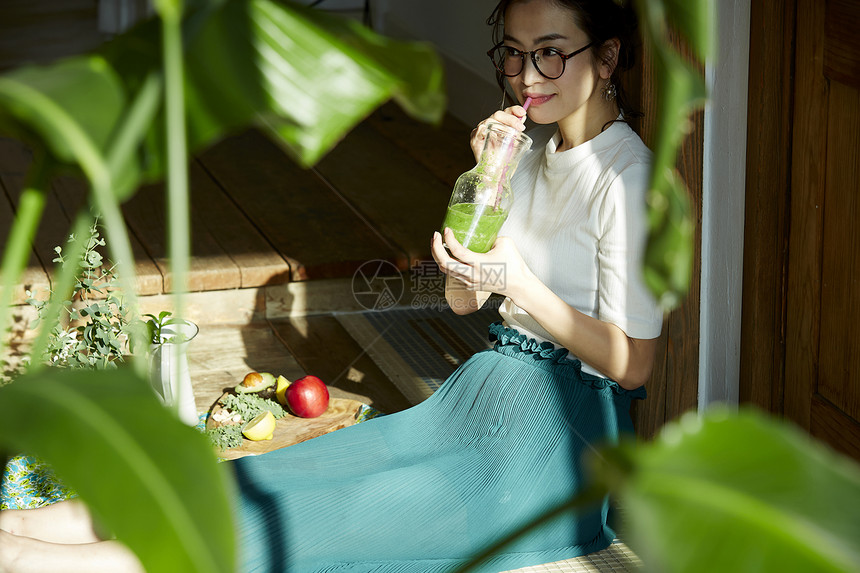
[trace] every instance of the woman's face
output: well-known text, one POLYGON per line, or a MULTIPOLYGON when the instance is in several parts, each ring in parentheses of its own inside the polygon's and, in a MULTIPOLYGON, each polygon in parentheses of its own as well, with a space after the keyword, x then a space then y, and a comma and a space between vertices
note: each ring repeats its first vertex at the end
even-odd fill
MULTIPOLYGON (((556 79, 547 79, 536 70, 530 56, 526 56, 523 71, 518 75, 507 79, 521 103, 528 97, 532 98, 528 114, 530 119, 540 124, 561 123, 574 118, 584 120, 590 110, 595 112, 602 106, 600 90, 605 80, 601 82, 601 66, 595 63, 591 48, 566 60, 563 74, 556 79)), ((505 16, 504 44, 521 51, 531 51, 543 48, 553 48, 566 55, 582 48, 589 43, 587 35, 577 26, 572 12, 550 0, 516 0, 507 9, 505 16)))

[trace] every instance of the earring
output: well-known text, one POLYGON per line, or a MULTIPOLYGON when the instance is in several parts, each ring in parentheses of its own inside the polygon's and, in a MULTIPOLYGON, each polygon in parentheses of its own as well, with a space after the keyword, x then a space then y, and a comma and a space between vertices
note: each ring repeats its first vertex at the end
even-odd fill
POLYGON ((602 90, 602 95, 605 100, 609 102, 614 100, 617 92, 615 84, 609 78, 602 90))

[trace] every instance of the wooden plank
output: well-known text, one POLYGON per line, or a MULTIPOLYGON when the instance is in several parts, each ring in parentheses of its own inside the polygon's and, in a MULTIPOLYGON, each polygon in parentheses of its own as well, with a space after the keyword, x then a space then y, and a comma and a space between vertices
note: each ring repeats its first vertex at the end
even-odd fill
POLYGON ((13 138, 0 136, 0 175, 16 175, 23 176, 27 174, 32 160, 32 155, 29 149, 21 142, 13 138))
POLYGON ((860 36, 858 32, 860 28, 860 4, 855 0, 828 0, 826 3, 824 53, 824 70, 826 77, 856 88, 860 87, 860 36))
MULTIPOLYGON (((676 166, 687 187, 692 217, 696 226, 694 238, 694 259, 691 279, 687 295, 680 306, 669 314, 666 322, 668 334, 667 373, 667 400, 666 411, 667 421, 678 417, 685 412, 696 409, 698 404, 699 336, 700 299, 702 244, 701 234, 703 190, 704 112, 700 111, 690 118, 692 129, 679 148, 676 166)), ((691 49, 674 31, 670 36, 673 44, 688 61, 694 61, 691 49)), ((704 76, 704 69, 699 64, 699 71, 704 76)))
POLYGON ((3 0, 2 15, 0 19, 0 70, 31 62, 36 63, 48 62, 57 58, 96 49, 104 40, 98 29, 98 3, 91 0, 3 0))
MULTIPOLYGON (((645 439, 654 438, 667 419, 667 408, 669 377, 669 323, 664 316, 663 326, 656 353, 655 365, 649 380, 645 385, 647 397, 644 401, 635 401, 632 406, 634 426, 639 437, 645 439)), ((657 99, 650 96, 654 88, 654 67, 647 54, 643 54, 643 58, 628 74, 629 78, 626 84, 639 89, 632 94, 638 97, 638 107, 644 116, 635 124, 640 136, 646 144, 650 146, 656 124, 654 120, 657 112, 657 99)))
POLYGON ((823 61, 824 3, 814 0, 797 0, 797 21, 805 24, 797 26, 794 101, 803 103, 795 107, 793 118, 791 177, 790 233, 788 249, 788 298, 786 314, 785 415, 806 429, 810 429, 810 410, 818 374, 820 327, 821 276, 821 241, 823 229, 823 206, 825 183, 825 167, 822 157, 826 147, 828 107, 827 101, 828 83, 817 66, 810 63, 823 61))
POLYGON ((286 283, 290 280, 290 269, 288 264, 247 218, 243 212, 230 200, 197 161, 192 161, 190 168, 190 181, 192 201, 192 208, 198 222, 206 227, 214 238, 239 268, 242 288, 286 283))
MULTIPOLYGON (((129 226, 137 236, 149 256, 153 259, 164 279, 164 292, 173 292, 172 275, 169 262, 167 228, 164 189, 162 185, 144 185, 122 208, 129 226)), ((237 266, 200 221, 192 212, 191 221, 191 257, 188 278, 188 291, 217 290, 241 287, 240 271, 237 266)))
MULTIPOLYGON (((164 281, 160 270, 131 229, 127 228, 128 235, 135 261, 135 286, 137 295, 151 295, 163 293, 164 281)), ((71 221, 78 211, 84 207, 87 195, 87 186, 82 180, 69 176, 62 176, 55 179, 53 186, 53 196, 71 221)), ((103 253, 105 257, 110 258, 110 253, 103 253)), ((110 241, 107 237, 108 249, 110 248, 110 241)))
POLYGON ((744 232, 743 305, 741 331, 739 400, 777 414, 782 414, 785 351, 784 336, 785 271, 787 262, 786 246, 788 239, 787 216, 789 204, 792 96, 794 9, 793 3, 771 2, 755 2, 751 4, 750 53, 758 56, 750 59, 748 107, 748 122, 744 232))
POLYGON ((214 406, 221 395, 241 382, 245 375, 250 371, 267 372, 284 376, 291 380, 304 375, 302 367, 265 321, 243 325, 199 324, 200 331, 188 346, 188 363, 198 411, 207 411, 214 406))
POLYGON ((688 187, 691 210, 696 227, 694 239, 695 253, 691 279, 688 293, 680 307, 670 313, 667 321, 668 330, 667 416, 667 420, 675 419, 685 412, 696 409, 698 405, 699 331, 701 272, 701 234, 703 189, 702 180, 704 142, 704 114, 700 111, 691 118, 693 129, 680 148, 677 167, 688 187))
POLYGON ((811 410, 811 424, 809 428, 811 435, 860 463, 860 423, 855 419, 849 417, 837 407, 819 396, 815 396, 812 401, 811 410))
MULTIPOLYGON (((34 243, 34 249, 41 266, 50 277, 56 264, 52 261, 56 256, 55 250, 57 246, 66 247, 72 219, 84 203, 86 195, 86 188, 84 182, 70 176, 62 176, 54 179, 48 194, 46 205, 34 243)), ((0 139, 0 180, 3 181, 14 206, 17 206, 31 161, 31 155, 27 147, 11 138, 0 139)), ((132 243, 138 263, 138 293, 145 294, 161 293, 162 285, 161 275, 132 236, 132 243)))
POLYGON ((411 263, 431 259, 430 242, 432 234, 442 224, 452 187, 442 182, 405 152, 364 123, 352 130, 343 141, 320 162, 316 169, 330 184, 365 216, 370 224, 407 253, 411 263))
POLYGON ((658 340, 658 346, 656 352, 657 359, 650 379, 645 386, 648 397, 644 400, 634 400, 631 409, 631 414, 636 434, 641 439, 650 440, 658 434, 666 419, 668 362, 665 358, 668 354, 668 327, 667 322, 664 318, 663 330, 658 340))
POLYGON ((389 102, 368 117, 365 123, 386 137, 442 182, 451 190, 459 175, 473 167, 475 162, 469 143, 472 127, 446 114, 439 125, 432 125, 409 117, 398 105, 389 102))
POLYGON ((203 153, 199 159, 204 167, 290 265, 293 280, 349 277, 365 262, 378 259, 390 261, 402 269, 409 267, 406 256, 381 235, 311 171, 298 168, 277 146, 256 131, 251 130, 227 139, 203 153))
POLYGON ((385 413, 391 413, 408 408, 411 404, 350 335, 345 331, 336 318, 329 315, 314 315, 270 322, 272 328, 307 373, 318 376, 331 387, 338 389, 343 397, 349 397, 369 405, 385 413))
POLYGON ((821 297, 821 331, 818 390, 821 395, 856 420, 860 420, 860 324, 860 302, 855 295, 856 287, 860 274, 860 231, 856 223, 860 215, 860 201, 857 183, 860 179, 860 90, 831 80, 829 96, 829 124, 827 138, 825 203, 823 229, 821 297))

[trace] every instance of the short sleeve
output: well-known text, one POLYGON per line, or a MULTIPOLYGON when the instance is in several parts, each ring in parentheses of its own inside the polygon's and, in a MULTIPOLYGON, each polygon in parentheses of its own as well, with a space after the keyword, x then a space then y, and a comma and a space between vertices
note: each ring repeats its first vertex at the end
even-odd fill
POLYGON ((642 268, 644 251, 647 237, 646 200, 649 171, 647 163, 633 163, 620 172, 611 182, 601 209, 600 218, 601 233, 598 245, 598 316, 600 320, 614 324, 620 328, 631 338, 650 339, 658 337, 662 329, 663 315, 654 297, 644 282, 642 268))

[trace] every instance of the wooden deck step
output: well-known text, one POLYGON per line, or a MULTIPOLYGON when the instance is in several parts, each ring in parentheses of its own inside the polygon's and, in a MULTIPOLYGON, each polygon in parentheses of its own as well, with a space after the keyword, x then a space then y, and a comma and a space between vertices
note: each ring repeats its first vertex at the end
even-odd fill
MULTIPOLYGON (((201 293, 277 287, 302 281, 349 280, 360 266, 370 261, 387 261, 404 273, 419 260, 429 259, 430 236, 440 225, 454 179, 474 164, 468 145, 468 127, 449 117, 435 127, 410 118, 394 104, 386 104, 355 128, 313 169, 300 169, 279 146, 254 129, 228 137, 190 161, 191 225, 192 256, 188 290, 201 293)), ((145 185, 122 206, 136 263, 136 290, 140 296, 158 297, 172 291, 163 184, 145 185)), ((49 289, 55 247, 64 245, 76 213, 85 206, 87 185, 80 179, 65 175, 54 180, 22 284, 15 292, 15 305, 24 303, 26 288, 49 289)), ((0 242, 6 240, 31 160, 30 152, 16 140, 0 137, 0 242)), ((247 316, 269 315, 255 296, 247 316)), ((286 295, 274 295, 298 297, 298 290, 286 295)))
POLYGON ((199 160, 208 173, 230 196, 239 209, 267 238, 276 250, 284 256, 290 264, 292 280, 324 279, 350 275, 365 261, 379 258, 390 261, 402 268, 406 268, 405 253, 401 252, 385 237, 381 235, 332 189, 312 171, 299 168, 273 143, 254 129, 231 138, 201 154, 199 160))
POLYGON ((432 233, 442 223, 451 189, 430 171, 412 158, 409 154, 368 125, 360 125, 350 133, 344 141, 314 168, 349 203, 356 206, 365 223, 389 240, 406 255, 409 266, 430 256, 430 240, 432 233), (380 156, 387 159, 384 163, 379 161, 380 156))
MULTIPOLYGON (((128 235, 135 261, 136 292, 143 296, 162 293, 164 289, 164 282, 161 272, 134 233, 129 230, 128 235)), ((55 179, 52 186, 54 199, 62 206, 68 221, 72 221, 79 209, 85 208, 88 194, 88 186, 81 178, 62 176, 55 179)), ((103 252, 103 257, 110 258, 109 252, 103 252)))

